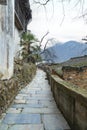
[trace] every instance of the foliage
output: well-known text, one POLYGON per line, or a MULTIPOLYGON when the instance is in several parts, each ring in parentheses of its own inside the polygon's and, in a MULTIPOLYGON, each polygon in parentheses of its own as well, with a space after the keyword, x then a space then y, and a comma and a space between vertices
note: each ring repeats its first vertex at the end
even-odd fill
POLYGON ((22 34, 21 40, 21 44, 19 45, 30 44, 31 44, 37 41, 38 41, 35 37, 31 32, 26 32, 22 34))
POLYGON ((40 46, 36 45, 33 44, 38 42, 38 39, 30 32, 25 32, 27 33, 23 33, 21 37, 20 45, 22 48, 22 53, 21 53, 23 60, 27 62, 31 62, 35 63, 36 61, 41 60, 41 58, 39 54, 40 48, 40 46))

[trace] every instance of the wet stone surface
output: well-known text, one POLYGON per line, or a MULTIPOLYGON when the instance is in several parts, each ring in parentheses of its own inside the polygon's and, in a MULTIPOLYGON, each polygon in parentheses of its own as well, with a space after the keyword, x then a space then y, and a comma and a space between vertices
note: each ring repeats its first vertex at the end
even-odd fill
POLYGON ((66 121, 61 113, 57 107, 51 92, 50 87, 47 80, 46 79, 46 75, 43 71, 38 69, 35 77, 31 83, 21 90, 17 96, 16 96, 14 101, 13 103, 4 115, 4 116, 0 121, 0 130, 70 130, 70 129, 66 121))

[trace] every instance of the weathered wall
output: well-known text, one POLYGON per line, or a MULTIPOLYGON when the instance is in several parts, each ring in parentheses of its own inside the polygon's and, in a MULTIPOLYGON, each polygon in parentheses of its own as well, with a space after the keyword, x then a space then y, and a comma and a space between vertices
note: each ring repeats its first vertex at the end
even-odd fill
POLYGON ((34 64, 30 63, 31 64, 24 63, 21 61, 17 61, 19 60, 15 61, 14 74, 12 78, 11 79, 2 81, 0 79, 0 117, 2 113, 6 111, 6 110, 13 100, 16 95, 20 89, 24 87, 31 81, 34 76, 36 72, 36 66, 34 64))
POLYGON ((21 58, 21 55, 20 52, 21 54, 20 49, 21 51, 20 43, 20 39, 22 31, 19 31, 15 25, 15 41, 14 39, 15 43, 15 57, 17 58, 21 58))
POLYGON ((53 94, 56 102, 61 111, 69 123, 71 127, 72 130, 87 130, 87 92, 84 91, 79 88, 75 88, 75 87, 69 84, 65 81, 64 81, 57 76, 56 75, 52 75, 52 76, 48 74, 49 83, 50 83, 53 94))
POLYGON ((62 68, 63 72, 63 78, 67 81, 69 81, 74 84, 81 88, 87 89, 87 66, 79 67, 71 67, 67 66, 62 68))
POLYGON ((14 0, 8 0, 7 3, 7 5, 0 5, 0 72, 4 75, 3 78, 3 79, 10 78, 12 76, 13 72, 13 68, 14 52, 14 0))

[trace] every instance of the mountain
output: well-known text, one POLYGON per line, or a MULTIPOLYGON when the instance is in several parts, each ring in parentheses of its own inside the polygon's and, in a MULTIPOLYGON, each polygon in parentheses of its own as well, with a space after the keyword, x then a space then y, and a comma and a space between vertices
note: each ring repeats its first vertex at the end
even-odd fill
POLYGON ((74 41, 69 41, 62 44, 60 43, 57 43, 53 46, 50 47, 46 49, 42 55, 42 58, 47 62, 55 63, 59 63, 69 60, 69 59, 74 57, 78 57, 82 56, 87 55, 87 44, 74 41))

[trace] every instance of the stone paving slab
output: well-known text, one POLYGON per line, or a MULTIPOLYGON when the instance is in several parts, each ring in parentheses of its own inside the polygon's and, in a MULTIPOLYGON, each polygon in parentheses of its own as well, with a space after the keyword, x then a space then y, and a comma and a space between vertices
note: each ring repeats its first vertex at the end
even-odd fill
POLYGON ((3 124, 0 126, 0 130, 9 130, 7 129, 12 130, 44 130, 43 124, 38 124, 32 125, 34 124, 30 125, 25 124, 27 125, 9 125, 11 126, 3 124))
POLYGON ((55 101, 53 99, 52 101, 50 100, 45 101, 47 100, 39 100, 38 103, 41 104, 49 106, 56 106, 57 108, 55 101))
POLYGON ((28 90, 24 91, 20 91, 19 94, 32 94, 30 93, 35 94, 52 94, 51 91, 46 90, 48 91, 44 90, 45 91, 38 90, 26 91, 28 90))
MULTIPOLYGON (((38 93, 40 94, 36 93, 36 94, 31 93, 31 96, 40 97, 40 96, 45 97, 53 97, 53 94, 51 92, 50 94, 46 93, 38 93)), ((41 92, 42 92, 42 91, 41 90, 41 92)))
POLYGON ((25 108, 52 108, 56 109, 57 108, 56 104, 52 103, 46 103, 48 102, 42 103, 37 103, 39 102, 35 103, 31 103, 27 104, 29 103, 25 104, 14 104, 10 107, 13 108, 18 108, 16 109, 22 108, 20 109, 25 108))
POLYGON ((43 120, 45 127, 46 130, 69 130, 70 128, 62 115, 63 114, 57 114, 59 115, 55 114, 51 114, 47 115, 43 115, 43 120))
MULTIPOLYGON (((26 104, 41 104, 47 106, 53 106, 54 105, 55 106, 56 105, 55 102, 54 100, 46 100, 48 101, 44 100, 39 100, 35 99, 37 100, 26 100, 26 104)), ((56 107, 57 107, 58 106, 56 106, 56 107)))
POLYGON ((57 109, 51 108, 53 109, 49 108, 31 108, 33 109, 29 108, 24 108, 26 109, 23 109, 22 113, 41 113, 39 114, 45 113, 49 114, 49 113, 53 114, 51 113, 57 114, 61 112, 56 108, 57 109))
POLYGON ((37 94, 52 94, 51 91, 36 91, 37 94))
POLYGON ((26 100, 16 100, 18 99, 14 100, 14 103, 23 104, 27 103, 26 102, 26 100))
POLYGON ((50 97, 45 98, 47 97, 26 97, 28 96, 24 97, 24 100, 37 100, 35 99, 40 100, 38 99, 43 100, 47 100, 45 101, 50 100, 54 100, 53 97, 49 98, 50 97))
POLYGON ((35 99, 37 100, 26 100, 26 104, 34 104, 34 103, 38 104, 39 102, 39 100, 35 99))
POLYGON ((5 118, 2 123, 13 125, 11 124, 40 124, 41 122, 40 114, 7 114, 5 118))
POLYGON ((8 130, 9 126, 5 124, 1 124, 0 126, 0 130, 8 130))
POLYGON ((22 112, 22 108, 9 108, 6 113, 21 113, 22 112))
POLYGON ((18 96, 14 98, 18 100, 22 100, 25 99, 21 96, 18 96))
POLYGON ((48 107, 41 104, 15 104, 10 107, 15 108, 41 108, 48 107))
POLYGON ((70 130, 70 129, 66 121, 57 107, 51 92, 50 87, 47 80, 45 80, 46 76, 46 74, 41 70, 37 70, 37 73, 35 77, 31 83, 21 90, 17 96, 16 96, 14 101, 13 103, 7 111, 3 116, 3 117, 0 121, 0 130, 70 130))
POLYGON ((51 94, 44 94, 46 93, 42 94, 43 93, 37 94, 38 93, 35 94, 31 92, 32 93, 26 94, 19 94, 14 98, 16 99, 26 97, 40 97, 38 98, 42 97, 40 98, 44 97, 42 98, 47 98, 50 97, 48 98, 52 97, 53 98, 52 92, 51 94))
POLYGON ((38 124, 40 125, 13 125, 12 128, 11 126, 9 130, 44 130, 43 124, 38 124))

